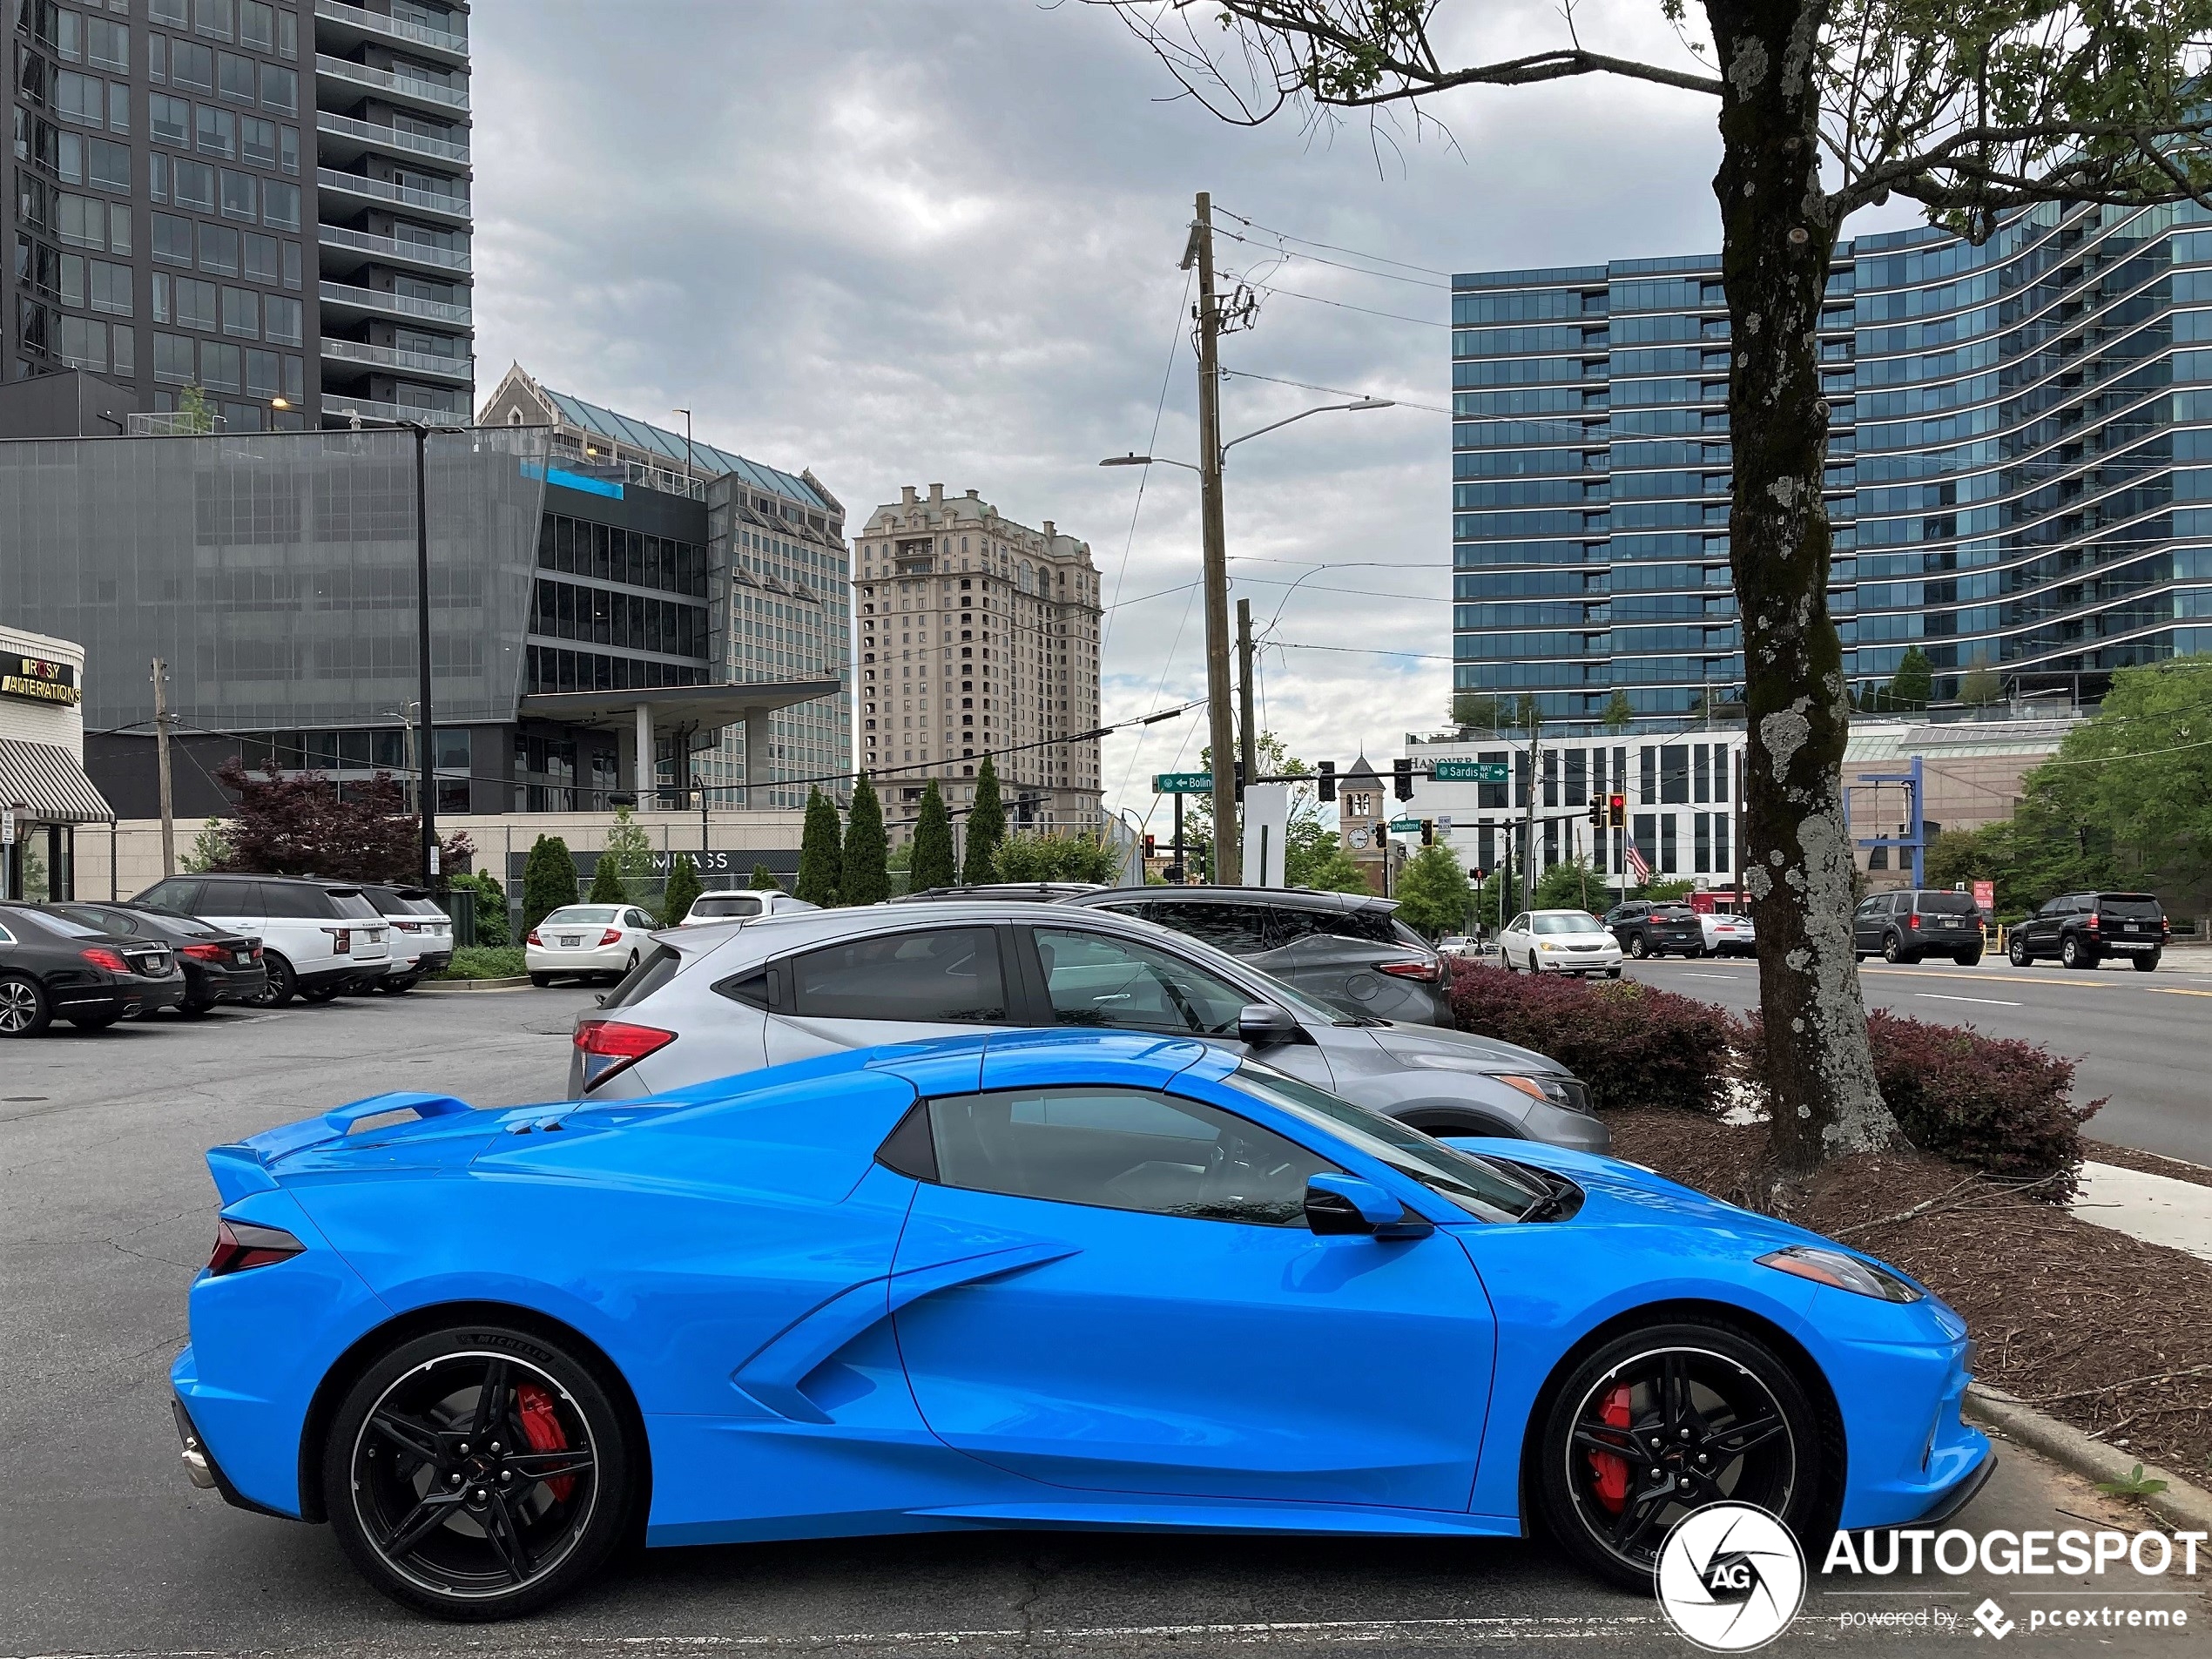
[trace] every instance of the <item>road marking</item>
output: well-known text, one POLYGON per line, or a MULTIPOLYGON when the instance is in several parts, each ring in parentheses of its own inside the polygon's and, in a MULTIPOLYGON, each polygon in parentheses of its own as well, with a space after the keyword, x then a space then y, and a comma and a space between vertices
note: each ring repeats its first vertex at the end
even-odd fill
POLYGON ((1701 977, 1730 982, 1734 982, 1735 975, 1706 972, 1690 971, 1685 976, 1693 977, 1701 977))
POLYGON ((1965 996, 1934 993, 1918 993, 1915 996, 1926 1000, 1940 1000, 1990 1006, 2019 1007, 2022 1005, 2018 1001, 1965 996))

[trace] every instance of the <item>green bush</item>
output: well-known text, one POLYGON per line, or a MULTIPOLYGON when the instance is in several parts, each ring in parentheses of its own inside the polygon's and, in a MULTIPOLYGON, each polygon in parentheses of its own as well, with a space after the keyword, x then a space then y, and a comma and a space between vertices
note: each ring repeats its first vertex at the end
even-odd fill
POLYGON ((479 946, 457 948, 448 967, 435 977, 440 980, 462 980, 522 977, 526 972, 523 949, 519 947, 489 947, 479 946))
POLYGON ((468 894, 474 911, 476 945, 489 948, 506 947, 510 941, 507 897, 499 881, 487 870, 453 876, 450 883, 456 895, 468 894))

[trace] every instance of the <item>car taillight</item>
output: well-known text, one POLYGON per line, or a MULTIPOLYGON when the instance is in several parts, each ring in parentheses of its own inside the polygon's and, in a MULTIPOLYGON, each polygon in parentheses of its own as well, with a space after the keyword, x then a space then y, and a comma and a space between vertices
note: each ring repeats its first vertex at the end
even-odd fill
POLYGON ((1909 928, 1917 929, 1920 924, 1920 919, 1917 912, 1908 914, 1907 923, 1909 928))
POLYGON ((298 1238, 283 1230, 219 1217, 216 1240, 207 1265, 210 1275, 218 1276, 279 1262, 302 1252, 305 1247, 298 1238))
POLYGON ((2098 913, 2092 911, 2088 915, 2085 926, 2092 931, 2099 930, 2101 925, 2098 913))
POLYGON ((422 931, 423 924, 402 921, 394 921, 391 924, 396 930, 410 934, 422 931))
POLYGON ((257 941, 252 948, 251 952, 252 959, 256 961, 260 961, 263 958, 263 947, 257 941))
POLYGON ((326 929, 332 938, 334 954, 350 954, 351 945, 351 929, 326 929))
POLYGON ((531 928, 526 935, 526 944, 534 947, 542 947, 543 943, 539 932, 536 928, 531 928))
POLYGON ((618 943, 623 936, 618 928, 610 927, 604 931, 598 942, 601 948, 618 943))
POLYGON ((572 1044, 583 1055, 584 1083, 586 1089, 676 1040, 675 1032, 608 1019, 586 1019, 577 1022, 572 1044))
POLYGON ((97 947, 84 948, 80 953, 82 959, 93 966, 115 974, 125 974, 131 971, 129 966, 119 953, 108 948, 97 947))
POLYGON ((229 948, 209 943, 187 944, 180 948, 179 954, 198 961, 221 963, 228 962, 233 957, 229 948))
POLYGON ((1395 977, 1432 982, 1439 977, 1439 968, 1435 961, 1406 961, 1375 964, 1377 971, 1395 977))

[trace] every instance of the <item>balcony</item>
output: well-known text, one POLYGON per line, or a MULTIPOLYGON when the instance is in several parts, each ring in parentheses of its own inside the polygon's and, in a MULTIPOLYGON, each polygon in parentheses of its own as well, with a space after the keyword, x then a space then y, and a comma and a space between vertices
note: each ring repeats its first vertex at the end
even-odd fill
POLYGON ((341 423, 357 415, 363 421, 427 425, 435 430, 469 427, 475 423, 468 415, 360 398, 325 392, 320 399, 325 418, 336 417, 341 423))
POLYGON ((395 18, 336 0, 315 0, 314 11, 318 22, 332 26, 316 29, 317 42, 351 48, 370 38, 388 45, 401 46, 452 64, 466 65, 470 50, 467 37, 395 18))
POLYGON ((322 359, 473 386, 473 357, 448 358, 352 341, 324 335, 320 344, 322 359))
POLYGON ((466 168, 471 164, 469 145, 425 137, 388 126, 327 111, 318 111, 316 124, 319 134, 341 142, 319 145, 324 159, 349 159, 369 147, 391 151, 466 168))
MULTIPOLYGON (((395 73, 319 52, 316 57, 317 81, 330 80, 349 86, 374 90, 393 102, 424 108, 440 114, 467 111, 470 105, 468 91, 395 73)), ((319 84, 317 103, 324 102, 319 84)))
POLYGON ((472 328, 472 308, 467 305, 426 300, 376 289, 325 280, 320 283, 320 298, 325 319, 341 313, 406 318, 464 328, 472 328))
POLYGON ((344 195, 403 208, 410 212, 450 224, 467 225, 472 218, 471 204, 467 195, 449 195, 401 185, 354 173, 320 167, 317 169, 318 188, 326 194, 344 195))
POLYGON ((318 241, 323 249, 334 251, 339 257, 324 260, 326 270, 336 266, 340 274, 375 260, 405 267, 440 272, 465 273, 471 271, 471 256, 468 251, 453 251, 326 224, 318 225, 318 241), (363 256, 347 260, 346 254, 363 256))

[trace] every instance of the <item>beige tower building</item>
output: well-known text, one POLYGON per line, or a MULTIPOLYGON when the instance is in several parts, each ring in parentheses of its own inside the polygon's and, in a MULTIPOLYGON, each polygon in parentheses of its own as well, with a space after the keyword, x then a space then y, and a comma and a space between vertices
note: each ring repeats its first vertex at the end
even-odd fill
POLYGON ((877 507, 858 534, 853 559, 857 762, 875 779, 894 843, 908 839, 926 783, 935 778, 958 826, 984 754, 994 755, 1009 829, 1094 833, 1102 825, 1099 742, 1069 739, 1100 725, 1098 579, 1087 543, 1058 531, 1049 519, 1036 530, 1004 517, 973 489, 953 498, 934 483, 925 496, 908 485, 899 501, 877 507))

